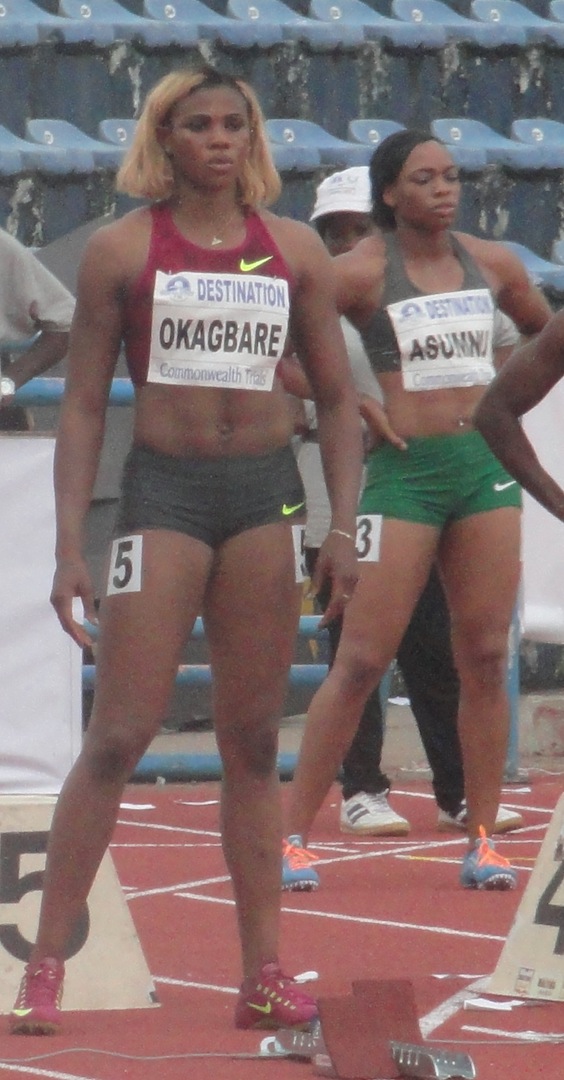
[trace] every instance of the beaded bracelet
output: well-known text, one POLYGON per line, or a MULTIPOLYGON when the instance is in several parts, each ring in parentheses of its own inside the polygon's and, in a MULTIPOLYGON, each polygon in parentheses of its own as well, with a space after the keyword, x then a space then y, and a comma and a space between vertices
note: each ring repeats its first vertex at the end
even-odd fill
POLYGON ((352 535, 352 534, 338 528, 331 528, 330 533, 339 535, 346 538, 350 540, 356 544, 356 537, 352 535))

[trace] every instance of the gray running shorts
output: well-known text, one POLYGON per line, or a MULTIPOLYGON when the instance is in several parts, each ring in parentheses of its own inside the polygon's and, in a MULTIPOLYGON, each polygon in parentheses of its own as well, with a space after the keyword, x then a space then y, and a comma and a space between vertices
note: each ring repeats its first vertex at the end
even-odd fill
POLYGON ((144 446, 136 446, 131 449, 125 463, 122 480, 122 489, 114 535, 119 536, 145 529, 164 529, 180 532, 202 541, 214 549, 233 536, 253 528, 282 521, 290 523, 303 520, 306 510, 304 489, 293 451, 289 445, 266 454, 213 458, 179 457, 162 454, 144 446))

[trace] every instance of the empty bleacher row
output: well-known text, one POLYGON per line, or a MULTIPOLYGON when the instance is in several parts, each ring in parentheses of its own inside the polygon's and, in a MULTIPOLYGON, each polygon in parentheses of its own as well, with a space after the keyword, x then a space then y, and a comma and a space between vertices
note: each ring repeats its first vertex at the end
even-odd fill
POLYGON ((342 137, 348 122, 358 116, 380 116, 410 124, 423 122, 430 116, 476 116, 503 132, 514 118, 541 114, 564 120, 564 104, 560 90, 564 68, 564 0, 549 0, 543 17, 515 0, 469 0, 465 15, 441 0, 195 0, 89 0, 8 0, 0 5, 0 120, 21 136, 28 116, 49 115, 76 122, 89 133, 104 116, 131 116, 147 88, 171 66, 203 56, 234 68, 254 84, 270 116, 289 116, 315 120, 342 137))
MULTIPOLYGON (((560 230, 558 191, 564 186, 564 124, 539 117, 515 120, 507 137, 481 122, 465 118, 445 118, 430 121, 433 132, 448 144, 454 157, 471 183, 465 186, 459 226, 531 247, 531 206, 535 209, 534 247, 539 257, 551 258, 550 249, 560 230), (483 225, 484 214, 491 216, 486 230, 483 225)), ((41 242, 48 242, 86 220, 115 209, 114 175, 133 136, 136 120, 130 117, 102 119, 93 137, 73 123, 56 118, 34 117, 26 121, 24 138, 0 124, 0 197, 5 194, 5 221, 18 204, 23 223, 27 209, 29 225, 34 231, 39 217, 43 222, 41 242)), ((284 176, 285 188, 278 210, 306 218, 318 177, 336 168, 368 163, 375 146, 389 133, 402 127, 400 122, 374 118, 357 118, 349 122, 345 138, 338 137, 313 121, 287 118, 267 119, 267 130, 276 164, 284 176)), ((564 285, 560 271, 550 281, 564 285)))
MULTIPOLYGON (((205 59, 252 82, 264 107, 274 157, 284 177, 284 191, 276 210, 306 218, 317 181, 333 168, 366 162, 378 141, 392 129, 407 125, 430 126, 450 147, 466 178, 459 227, 533 248, 548 281, 553 247, 561 239, 564 195, 564 0, 448 0, 150 0, 1 0, 0 19, 0 219, 26 243, 42 246, 86 221, 128 205, 115 197, 113 178, 134 129, 136 112, 149 87, 169 70, 205 59)), ((552 280, 559 289, 562 275, 558 264, 552 280)))
MULTIPOLYGON (((99 122, 96 137, 91 136, 69 121, 56 118, 35 117, 27 120, 24 139, 0 124, 0 173, 7 176, 35 170, 58 175, 91 173, 95 168, 117 170, 133 137, 136 126, 135 118, 105 118, 99 122)), ((500 134, 481 121, 463 117, 431 120, 430 127, 434 135, 448 145, 455 161, 467 173, 481 173, 490 165, 505 167, 514 172, 535 172, 564 169, 564 123, 537 117, 513 121, 510 138, 500 134)), ((375 147, 388 135, 406 126, 396 121, 372 118, 358 118, 349 122, 346 138, 340 138, 313 121, 287 118, 272 118, 266 120, 266 129, 277 166, 281 170, 310 172, 322 167, 339 168, 368 164, 375 147)))

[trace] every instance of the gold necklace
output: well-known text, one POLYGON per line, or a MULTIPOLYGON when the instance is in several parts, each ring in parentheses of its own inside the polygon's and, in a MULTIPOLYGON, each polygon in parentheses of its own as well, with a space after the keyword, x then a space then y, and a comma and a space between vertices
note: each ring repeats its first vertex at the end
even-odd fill
MULTIPOLYGON (((244 212, 242 206, 237 204, 232 212, 229 216, 219 219, 219 228, 215 227, 218 230, 213 232, 210 247, 216 247, 224 243, 224 238, 220 233, 225 233, 231 224, 236 220, 239 215, 243 215, 244 220, 244 212)), ((184 200, 180 196, 170 205, 181 213, 184 205, 184 200)), ((207 222, 204 226, 207 227, 207 222)))
MULTIPOLYGON (((238 206, 229 217, 221 223, 219 231, 221 232, 225 232, 233 221, 234 221, 240 212, 240 208, 238 206)), ((224 243, 224 238, 214 233, 211 242, 211 246, 215 247, 224 243)))

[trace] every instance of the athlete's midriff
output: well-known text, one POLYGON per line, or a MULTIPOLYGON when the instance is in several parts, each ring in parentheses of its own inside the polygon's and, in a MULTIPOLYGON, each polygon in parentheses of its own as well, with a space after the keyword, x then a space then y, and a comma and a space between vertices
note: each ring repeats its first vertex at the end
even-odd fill
POLYGON ((380 385, 388 418, 394 430, 405 438, 467 431, 472 425, 473 412, 487 384, 493 376, 493 299, 479 267, 456 238, 452 237, 453 251, 461 265, 462 279, 459 288, 423 294, 408 277, 397 237, 393 234, 387 238, 387 261, 380 307, 360 330, 371 365, 380 385))
POLYGON ((401 373, 383 373, 378 376, 387 416, 393 429, 403 438, 441 434, 445 433, 454 434, 466 431, 473 427, 472 416, 483 392, 482 387, 457 388, 412 393, 404 389, 401 373))
POLYGON ((152 227, 149 251, 145 267, 128 291, 124 321, 128 329, 125 339, 126 359, 137 397, 134 441, 167 454, 207 456, 263 453, 288 443, 293 430, 286 394, 273 372, 285 339, 285 321, 292 284, 292 273, 259 215, 249 214, 245 239, 239 247, 225 250, 203 249, 191 244, 177 228, 167 207, 158 206, 151 209, 152 227), (206 304, 209 298, 213 309, 202 312, 201 290, 206 304), (242 299, 241 314, 237 305, 242 299))

